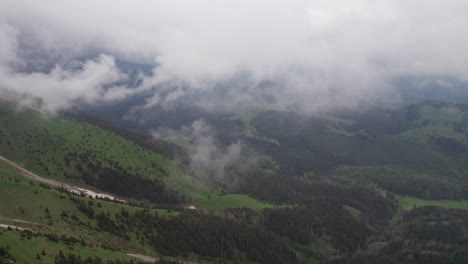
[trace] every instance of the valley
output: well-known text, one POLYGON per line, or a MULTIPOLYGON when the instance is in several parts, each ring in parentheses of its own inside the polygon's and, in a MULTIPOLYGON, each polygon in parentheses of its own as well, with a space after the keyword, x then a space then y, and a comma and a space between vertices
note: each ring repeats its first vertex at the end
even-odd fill
POLYGON ((0 264, 437 264, 468 264, 468 0, 437 1, 433 0, 265 1, 84 0, 76 1, 44 0, 0 0, 0 264))
POLYGON ((218 144, 228 146, 233 139, 242 142, 244 158, 257 161, 246 168, 234 164, 224 168, 223 177, 195 168, 188 157, 195 147, 174 146, 172 138, 165 143, 151 140, 135 132, 113 128, 103 121, 87 122, 69 115, 48 117, 30 109, 16 110, 11 102, 2 102, 0 106, 0 201, 0 222, 5 230, 0 232, 1 244, 17 260, 33 263, 59 263, 60 251, 64 262, 68 258, 93 256, 112 263, 134 263, 143 260, 195 263, 329 263, 372 263, 373 256, 379 256, 389 263, 410 263, 409 256, 425 248, 424 263, 438 263, 442 259, 453 259, 457 264, 464 256, 464 219, 468 217, 467 184, 463 154, 466 150, 465 131, 462 127, 468 115, 463 105, 423 103, 396 110, 381 110, 379 124, 368 124, 366 113, 335 113, 310 118, 291 112, 259 111, 236 123, 234 118, 211 121, 215 130, 241 131, 228 137, 221 137, 218 144), (19 257, 15 250, 20 238, 38 253, 19 257), (426 230, 434 236, 421 235, 420 230, 426 230))

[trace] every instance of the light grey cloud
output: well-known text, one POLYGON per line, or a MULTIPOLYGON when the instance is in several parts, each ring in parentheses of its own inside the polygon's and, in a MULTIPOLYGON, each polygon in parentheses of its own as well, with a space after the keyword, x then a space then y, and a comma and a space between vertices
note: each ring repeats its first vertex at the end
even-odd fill
POLYGON ((114 85, 114 83, 120 82, 126 80, 127 76, 117 68, 114 57, 102 54, 93 59, 87 60, 83 62, 75 61, 67 68, 59 64, 53 66, 48 72, 37 71, 29 72, 16 70, 24 64, 29 62, 18 59, 18 49, 19 45, 17 39, 19 32, 13 27, 3 24, 0 28, 0 95, 4 95, 12 96, 26 103, 31 102, 37 103, 35 99, 39 99, 43 109, 52 112, 69 107, 77 100, 88 103, 94 102, 98 100, 118 100, 128 95, 130 88, 114 85))
POLYGON ((234 143, 224 148, 220 148, 216 142, 216 137, 214 129, 202 119, 193 122, 191 126, 193 141, 195 148, 191 155, 192 166, 198 169, 210 170, 215 172, 218 175, 222 175, 226 167, 237 163, 241 157, 241 146, 239 142, 234 143))
MULTIPOLYGON (((176 0, 160 1, 88 0, 76 2, 53 0, 44 1, 18 0, 0 2, 0 37, 20 41, 28 34, 36 44, 44 54, 66 60, 108 54, 129 60, 159 64, 152 76, 146 77, 141 87, 134 91, 122 87, 106 97, 113 99, 123 98, 135 92, 153 90, 153 95, 147 101, 147 106, 168 106, 181 98, 214 91, 221 85, 229 86, 239 73, 248 73, 248 81, 239 85, 241 90, 228 91, 230 103, 259 101, 270 93, 274 100, 265 100, 265 104, 270 104, 282 108, 298 108, 310 111, 337 105, 357 105, 363 100, 392 93, 392 79, 402 75, 447 75, 466 80, 468 69, 468 36, 465 32, 468 25, 468 2, 464 0, 409 0, 350 0, 345 2, 336 0, 250 1, 184 1, 176 0), (258 89, 265 80, 273 81, 275 85, 258 89)), ((0 58, 3 68, 21 58, 8 49, 8 41, 0 40, 1 49, 0 58)), ((89 91, 103 98, 102 86, 120 78, 103 70, 106 82, 93 82, 89 91)), ((71 91, 61 104, 66 104, 73 98, 90 98, 71 91)), ((199 99, 200 105, 221 107, 223 103, 199 99)), ((114 69, 99 57, 90 61, 104 63, 109 71, 114 69)), ((50 91, 66 89, 59 85, 52 85, 50 91)), ((29 92, 37 96, 31 88, 24 88, 19 92, 29 92)))
POLYGON ((191 143, 190 147, 187 151, 190 159, 190 167, 196 171, 200 171, 209 176, 214 177, 218 180, 224 180, 228 170, 235 168, 238 171, 247 168, 255 163, 255 159, 251 155, 249 162, 243 158, 244 145, 240 142, 236 142, 223 146, 219 143, 215 129, 203 119, 199 119, 194 121, 190 126, 183 126, 177 129, 166 128, 160 127, 155 129, 150 132, 152 136, 158 139, 169 139, 179 141, 187 141, 191 143))
POLYGON ((125 78, 115 66, 113 58, 105 55, 101 55, 95 60, 90 60, 85 62, 81 65, 82 69, 74 71, 65 70, 61 66, 57 65, 48 73, 13 73, 4 69, 0 69, 0 91, 18 96, 24 99, 30 99, 30 97, 39 98, 41 101, 40 105, 46 110, 52 112, 72 106, 77 99, 87 103, 92 103, 98 100, 114 100, 122 98, 126 95, 129 88, 121 87, 109 87, 104 90, 104 85, 110 85, 125 78))

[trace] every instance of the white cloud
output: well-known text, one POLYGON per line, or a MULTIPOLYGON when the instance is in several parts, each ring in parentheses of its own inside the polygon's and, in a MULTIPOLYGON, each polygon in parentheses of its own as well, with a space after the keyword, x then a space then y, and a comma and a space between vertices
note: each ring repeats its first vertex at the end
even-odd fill
POLYGON ((125 76, 117 69, 113 58, 105 55, 101 55, 95 60, 89 60, 83 63, 81 69, 77 70, 67 70, 58 65, 53 68, 49 73, 33 72, 35 73, 13 73, 8 71, 8 69, 0 69, 0 89, 10 92, 14 92, 20 95, 27 95, 42 99, 46 110, 53 111, 66 108, 72 105, 75 100, 80 100, 84 102, 91 103, 101 99, 112 99, 120 97, 117 92, 121 94, 126 88, 118 87, 110 87, 104 90, 104 86, 125 79, 125 76))
POLYGON ((197 119, 189 126, 183 126, 176 130, 175 129, 160 127, 150 132, 152 136, 158 139, 171 138, 181 140, 189 140, 193 147, 187 150, 189 155, 191 168, 197 171, 202 171, 208 175, 217 177, 223 179, 227 171, 235 166, 237 170, 245 169, 255 163, 253 156, 248 162, 242 155, 243 146, 239 141, 222 147, 218 141, 215 129, 203 119, 197 119))
MULTIPOLYGON (((350 0, 345 2, 336 0, 250 1, 210 1, 206 0, 188 1, 175 0, 159 1, 87 0, 74 2, 55 0, 41 1, 17 0, 0 2, 0 38, 10 38, 16 41, 25 35, 32 35, 42 53, 61 57, 66 60, 98 53, 111 54, 131 60, 159 63, 154 76, 146 80, 144 90, 156 84, 180 82, 187 84, 188 90, 178 87, 168 96, 157 92, 150 102, 154 104, 166 104, 194 91, 206 91, 242 72, 250 73, 252 86, 246 89, 247 94, 241 94, 233 100, 258 100, 259 90, 255 87, 261 80, 270 79, 282 84, 268 91, 278 99, 277 105, 298 105, 311 110, 336 104, 356 104, 363 98, 379 95, 390 87, 390 80, 401 75, 448 75, 466 79, 468 70, 468 36, 465 31, 468 26, 468 2, 464 0, 380 0, 350 0)), ((102 94, 102 84, 119 78, 119 74, 106 59, 98 58, 87 63, 102 64, 97 73, 103 74, 106 78, 91 77, 91 72, 82 72, 80 78, 72 78, 66 70, 59 68, 46 76, 34 74, 27 78, 42 81, 57 77, 68 85, 54 85, 49 82, 52 97, 65 93, 63 105, 76 97, 91 101, 102 95, 108 98, 122 98, 133 92, 121 87, 111 95, 102 94), (94 79, 81 85, 91 86, 85 90, 91 95, 84 94, 77 84, 84 76, 94 79)), ((0 39, 0 61, 4 69, 7 62, 4 57, 10 55, 4 40, 0 39)), ((32 88, 22 87, 29 82, 17 80, 17 86, 9 82, 9 87, 37 95, 32 88)), ((6 74, 18 75, 14 71, 6 74)))

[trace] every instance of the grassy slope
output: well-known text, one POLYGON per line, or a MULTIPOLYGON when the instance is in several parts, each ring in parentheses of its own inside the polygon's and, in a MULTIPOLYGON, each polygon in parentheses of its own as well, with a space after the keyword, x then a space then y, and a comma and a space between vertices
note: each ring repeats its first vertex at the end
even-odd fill
MULTIPOLYGON (((257 131, 270 137, 285 141, 296 139, 302 143, 284 147, 289 156, 293 156, 298 160, 312 161, 317 159, 322 150, 358 163, 356 165, 344 166, 338 162, 336 170, 331 174, 341 181, 351 184, 362 184, 377 183, 396 177, 400 179, 415 179, 419 181, 428 181, 457 189, 468 187, 468 164, 463 160, 463 156, 456 156, 446 152, 436 143, 435 138, 448 138, 465 145, 468 152, 468 128, 463 128, 468 121, 468 110, 462 106, 451 104, 429 102, 416 105, 417 115, 396 121, 391 117, 381 116, 383 123, 388 122, 401 129, 391 132, 383 124, 380 128, 377 124, 373 129, 382 130, 374 135, 369 137, 365 129, 376 117, 359 125, 359 115, 340 119, 323 116, 319 116, 313 126, 299 118, 297 122, 286 120, 287 126, 281 126, 281 114, 264 122, 260 119, 253 122, 258 126, 257 131), (322 124, 326 129, 319 129, 322 124)), ((277 160, 280 167, 283 165, 281 160, 277 160)))
POLYGON ((397 180, 401 181, 408 178, 424 180, 429 180, 434 182, 438 182, 442 184, 448 184, 453 188, 457 188, 456 184, 459 182, 455 179, 451 178, 447 175, 423 173, 417 172, 409 168, 399 165, 378 165, 374 166, 338 166, 333 173, 333 177, 340 182, 347 184, 358 184, 360 185, 377 184, 390 180, 397 180))
MULTIPOLYGON (((426 168, 421 169, 412 167, 402 163, 396 164, 378 164, 371 166, 339 166, 335 171, 334 177, 346 183, 355 184, 363 184, 378 183, 385 181, 398 179, 400 181, 410 178, 422 181, 430 181, 455 191, 460 191, 461 188, 468 186, 467 168, 466 163, 458 157, 451 156, 442 152, 434 142, 433 138, 440 137, 452 139, 465 145, 465 147, 468 151, 467 139, 468 131, 459 128, 459 125, 465 123, 468 119, 468 111, 455 105, 451 104, 426 103, 418 106, 418 111, 419 115, 416 119, 410 120, 405 124, 405 128, 398 134, 393 137, 408 141, 418 145, 420 149, 427 153, 432 153, 433 158, 427 155, 420 156, 422 161, 426 163, 426 168), (446 172, 437 169, 446 166, 446 172)), ((414 151, 408 152, 412 159, 418 156, 414 151)), ((388 148, 382 148, 381 152, 387 152, 388 148)))
MULTIPOLYGON (((145 252, 148 248, 143 248, 136 239, 128 241, 116 236, 96 230, 97 223, 96 220, 87 218, 85 214, 78 210, 76 206, 72 201, 68 199, 69 195, 61 193, 52 189, 47 189, 25 182, 15 182, 3 179, 0 179, 0 223, 24 227, 43 232, 74 237, 86 241, 120 249, 124 251, 142 252, 154 254, 157 253, 153 251, 145 252), (70 216, 76 215, 80 222, 61 219, 60 214, 64 211, 70 216), (19 219, 32 223, 23 223, 17 222, 11 219, 19 219), (46 208, 48 209, 50 217, 46 215, 46 208)), ((142 209, 136 207, 105 201, 94 200, 82 197, 77 197, 86 202, 94 202, 92 207, 96 214, 101 213, 113 215, 119 212, 123 208, 131 212, 142 209)), ((161 209, 152 209, 159 214, 169 217, 180 214, 180 212, 161 209)))
POLYGON ((23 178, 23 176, 19 173, 17 169, 6 163, 2 162, 0 162, 0 177, 8 177, 17 179, 19 178, 23 178))
POLYGON ((68 118, 54 117, 47 117, 31 110, 25 111, 19 111, 10 103, 0 102, 0 154, 23 165, 28 169, 44 177, 49 177, 77 184, 83 184, 77 179, 64 178, 64 173, 73 174, 76 170, 74 164, 67 167, 63 157, 70 152, 86 155, 95 155, 94 159, 100 161, 106 167, 110 167, 116 164, 134 173, 150 178, 162 178, 171 187, 192 198, 195 204, 201 208, 210 210, 229 207, 238 208, 243 207, 257 209, 271 206, 244 195, 231 194, 223 195, 211 191, 206 185, 187 176, 187 171, 178 164, 162 155, 143 148, 111 132, 98 127, 68 118), (210 193, 211 199, 207 198, 210 193))
MULTIPOLYGON (((41 187, 38 182, 26 179, 17 172, 15 168, 0 162, 0 174, 8 178, 0 179, 0 223, 28 228, 41 232, 74 237, 95 244, 118 248, 118 252, 125 252, 140 253, 154 256, 160 254, 147 245, 141 245, 135 234, 131 234, 131 240, 125 240, 114 235, 96 230, 96 221, 88 218, 78 210, 74 203, 68 199, 68 195, 55 190, 41 187), (84 224, 71 223, 60 218, 61 211, 66 211, 69 216, 74 215, 84 224), (50 221, 45 211, 46 206, 50 214, 50 221), (20 219, 31 223, 18 222, 14 219, 20 219), (16 180, 6 179, 13 178, 16 180)), ((127 260, 128 256, 97 247, 84 247, 80 245, 67 246, 62 243, 53 243, 41 237, 30 239, 25 242, 15 232, 9 232, 8 236, 0 236, 0 246, 8 246, 15 249, 10 252, 21 262, 26 261, 30 263, 52 263, 52 258, 60 249, 66 253, 71 252, 83 256, 98 256, 104 259, 118 258, 127 260), (42 262, 36 262, 36 254, 41 252, 44 247, 48 255, 42 257, 42 262), (21 254, 21 250, 26 250, 29 254, 21 254)), ((226 207, 243 207, 247 205, 253 208, 264 208, 264 204, 242 195, 212 195, 212 199, 202 202, 202 208, 209 210, 226 207)), ((75 197, 88 203, 93 202, 92 208, 97 213, 108 213, 112 217, 123 208, 131 212, 142 209, 137 207, 107 201, 103 201, 72 195, 75 197)), ((181 214, 181 212, 162 209, 151 209, 162 216, 170 217, 181 214)))
MULTIPOLYGON (((402 180, 410 178, 429 181, 442 184, 450 188, 458 189, 466 186, 467 180, 463 175, 451 175, 443 172, 447 169, 439 170, 443 167, 448 168, 451 172, 459 170, 462 164, 454 163, 451 157, 439 152, 430 138, 439 136, 453 139, 466 144, 468 137, 463 133, 456 130, 457 126, 468 119, 468 111, 450 104, 442 105, 427 103, 420 106, 418 119, 408 120, 402 132, 397 134, 382 135, 370 141, 366 139, 367 131, 357 129, 349 130, 348 128, 356 124, 357 120, 349 119, 339 119, 322 116, 318 118, 326 121, 327 127, 325 131, 311 127, 301 127, 306 125, 300 122, 294 126, 283 127, 272 124, 265 124, 259 132, 266 132, 268 137, 277 138, 300 138, 307 143, 295 148, 288 149, 288 154, 293 155, 298 159, 311 160, 317 155, 313 150, 320 149, 351 158, 366 165, 338 166, 332 174, 333 178, 341 183, 352 185, 364 185, 374 189, 376 184, 390 179, 402 180), (421 169, 420 164, 425 165, 421 169)), ((410 209, 414 206, 425 206, 432 205, 448 208, 468 210, 468 201, 460 200, 432 200, 420 199, 408 196, 397 196, 399 207, 393 221, 398 218, 402 210, 410 209)), ((280 167, 282 162, 278 162, 280 167)))
MULTIPOLYGON (((428 146, 420 144, 409 137, 401 135, 381 135, 377 137, 367 137, 364 132, 357 133, 357 129, 348 127, 353 120, 346 119, 341 122, 331 121, 326 117, 320 117, 314 124, 300 119, 294 120, 294 116, 290 117, 285 114, 267 114, 253 121, 260 135, 279 140, 281 146, 276 151, 287 157, 272 157, 276 159, 283 159, 290 164, 294 163, 291 157, 299 161, 307 161, 323 163, 323 153, 328 153, 345 159, 349 162, 361 165, 399 165, 417 170, 443 175, 447 175, 452 172, 452 164, 446 156, 433 150, 428 146)), ((286 166, 282 160, 277 160, 281 168, 286 166)))
POLYGON ((226 208, 241 208, 260 209, 273 207, 273 205, 265 202, 260 201, 243 194, 221 194, 213 190, 201 182, 196 180, 192 177, 185 174, 181 168, 174 166, 171 171, 172 185, 178 191, 192 198, 193 202, 198 208, 210 211, 226 208))
POLYGON ((396 225, 403 211, 412 209, 413 207, 436 206, 452 209, 457 209, 468 210, 468 201, 462 200, 433 200, 421 199, 409 196, 397 196, 398 204, 398 208, 392 218, 391 223, 392 225, 396 225))
MULTIPOLYGON (((154 250, 147 246, 142 246, 134 236, 129 241, 111 234, 94 230, 97 224, 96 220, 87 218, 68 197, 75 197, 87 203, 92 202, 92 207, 96 214, 101 213, 108 213, 112 216, 124 209, 133 212, 142 209, 133 206, 106 201, 97 200, 73 195, 65 194, 53 189, 42 188, 37 181, 30 181, 19 174, 16 169, 0 161, 0 175, 5 178, 0 179, 0 223, 28 228, 40 232, 50 233, 68 236, 83 240, 94 244, 105 245, 110 247, 117 248, 124 252, 136 252, 150 254, 158 254, 154 250), (66 221, 59 216, 64 211, 70 216, 75 215, 81 223, 66 221), (50 219, 45 212, 46 206, 50 214, 50 219), (32 223, 27 223, 15 221, 17 219, 32 223), (13 180, 6 179, 11 177, 13 180)), ((162 209, 150 209, 157 214, 168 217, 179 215, 181 212, 162 209)), ((0 242, 4 239, 0 237, 0 242)))
POLYGON ((0 230, 0 246, 8 246, 10 249, 10 253, 15 257, 16 263, 27 263, 31 264, 42 263, 54 263, 54 256, 58 254, 61 250, 65 254, 71 253, 79 255, 83 258, 99 256, 104 261, 117 259, 122 260, 134 260, 136 259, 121 252, 117 252, 97 247, 85 246, 78 244, 68 245, 62 242, 53 242, 44 237, 22 238, 20 233, 15 231, 0 230), (39 260, 36 259, 36 254, 39 254, 41 259, 39 260), (41 254, 42 250, 45 250, 46 255, 41 254))
POLYGON ((235 120, 239 120, 243 123, 244 127, 243 133, 245 137, 250 138, 254 138, 278 145, 278 141, 274 139, 265 137, 260 135, 257 131, 255 127, 252 122, 257 115, 263 111, 262 109, 254 106, 244 105, 239 105, 233 112, 233 116, 229 117, 235 120))
POLYGON ((400 208, 405 209, 410 209, 414 206, 418 207, 425 206, 438 206, 453 209, 457 209, 468 210, 468 201, 462 200, 428 200, 420 199, 408 196, 402 196, 398 198, 400 208))
MULTIPOLYGON (((167 169, 168 159, 160 154, 144 149, 125 139, 101 128, 67 118, 47 117, 33 111, 16 111, 11 104, 0 103, 0 154, 22 164, 27 168, 41 175, 65 180, 62 169, 67 167, 64 160, 65 155, 70 152, 86 155, 92 154, 96 156, 95 159, 100 161, 106 166, 113 166, 108 162, 111 160, 122 167, 134 173, 140 174, 146 177, 160 177, 159 168, 167 169), (45 170, 41 163, 49 169, 45 170)), ((73 174, 74 169, 73 163, 66 171, 73 174)))
MULTIPOLYGON (((443 107, 430 104, 423 104, 419 110, 420 116, 414 120, 405 120, 400 124, 405 126, 404 130, 399 134, 387 134, 387 136, 380 135, 369 143, 359 135, 366 136, 367 132, 363 130, 357 130, 355 126, 357 121, 351 118, 345 119, 327 116, 317 116, 316 119, 328 128, 324 131, 300 122, 296 123, 292 122, 293 127, 271 127, 264 123, 261 132, 267 133, 272 136, 276 135, 278 136, 301 137, 308 145, 327 150, 336 154, 354 157, 358 161, 365 161, 368 163, 379 163, 386 160, 395 159, 399 156, 393 154, 404 155, 399 159, 403 159, 407 156, 418 153, 428 157, 438 158, 436 154, 430 151, 430 146, 427 145, 429 137, 439 135, 465 141, 465 136, 461 133, 454 131, 455 126, 460 122, 468 118, 468 111, 464 111, 449 104, 443 107), (383 149, 387 150, 386 153, 381 153, 383 149)), ((270 126, 277 126, 277 124, 271 123, 270 126)), ((390 119, 393 117, 381 117, 390 119)))

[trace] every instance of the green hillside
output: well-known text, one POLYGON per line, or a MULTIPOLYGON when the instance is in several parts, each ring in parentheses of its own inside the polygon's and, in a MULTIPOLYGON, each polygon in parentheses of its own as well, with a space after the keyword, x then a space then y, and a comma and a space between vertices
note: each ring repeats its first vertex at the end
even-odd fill
POLYGON ((26 234, 11 230, 0 231, 0 247, 9 248, 9 252, 13 256, 16 263, 26 263, 37 264, 42 263, 53 264, 56 256, 61 252, 66 255, 70 254, 79 255, 84 259, 89 257, 93 258, 98 257, 105 262, 111 260, 134 261, 136 263, 137 259, 129 256, 124 253, 87 245, 80 243, 73 243, 60 241, 56 242, 50 240, 46 237, 33 235, 28 233, 26 234))
MULTIPOLYGON (((130 240, 112 233, 107 233, 100 229, 98 215, 105 215, 114 216, 125 210, 131 214, 144 209, 138 207, 102 200, 98 200, 69 194, 59 190, 53 189, 41 183, 24 179, 10 179, 2 178, 0 182, 0 223, 28 228, 46 234, 53 234, 57 236, 71 237, 79 241, 83 240, 93 244, 125 252, 144 252, 145 248, 136 239, 130 240)), ((150 212, 166 217, 178 216, 181 212, 164 209, 151 209, 150 212)), ((154 250, 149 251, 155 255, 154 250)))
POLYGON ((184 201, 183 197, 164 187, 168 177, 168 168, 171 162, 162 155, 142 148, 131 142, 103 129, 67 118, 45 116, 32 110, 16 111, 13 105, 5 103, 0 105, 0 154, 22 165, 26 168, 43 176, 77 184, 85 184, 126 197, 133 197, 139 199, 146 199, 154 202, 171 203, 178 203, 184 201), (155 194, 154 190, 158 190, 155 194))
POLYGON ((109 130, 71 118, 59 116, 52 117, 41 114, 33 110, 27 109, 19 110, 12 103, 2 102, 0 106, 0 154, 34 172, 43 177, 55 179, 73 184, 84 186, 92 186, 98 189, 122 196, 161 204, 181 204, 193 202, 202 208, 209 209, 228 207, 236 207, 261 208, 267 205, 241 195, 232 194, 225 196, 213 191, 206 183, 187 176, 188 171, 183 165, 167 156, 166 149, 156 153, 155 148, 145 148, 132 142, 109 130))
MULTIPOLYGON (((0 194, 0 224, 15 226, 32 230, 34 234, 27 231, 4 231, 0 236, 0 247, 7 247, 16 260, 31 263, 51 263, 61 250, 66 255, 70 253, 79 255, 83 258, 90 256, 98 257, 104 260, 111 259, 127 260, 126 252, 155 256, 163 255, 188 257, 191 251, 183 252, 191 247, 180 242, 184 240, 193 243, 191 239, 195 239, 195 243, 204 243, 204 247, 216 246, 215 240, 217 235, 225 232, 233 237, 234 241, 225 240, 225 249, 235 248, 235 241, 251 241, 248 243, 259 243, 255 239, 242 238, 249 234, 256 234, 259 240, 268 238, 270 242, 259 245, 258 250, 267 250, 274 248, 281 254, 285 252, 292 252, 284 242, 260 229, 196 213, 189 210, 145 208, 108 201, 77 196, 58 189, 54 189, 42 183, 22 177, 14 168, 1 163, 0 194), (179 234, 173 232, 183 228, 187 230, 179 234), (28 254, 20 254, 21 250, 28 248, 28 254), (190 232, 195 232, 196 237, 190 237, 190 232), (36 254, 40 254, 41 262, 36 258, 36 254), (42 249, 47 253, 42 256, 42 249)), ((214 254, 207 251, 193 249, 200 257, 191 253, 190 258, 206 259, 211 256, 232 258, 231 253, 224 255, 214 254)), ((223 204, 222 207, 241 206, 239 202, 223 204)), ((226 202, 235 198, 226 195, 226 202)), ((224 200, 216 201, 216 197, 212 197, 214 203, 219 203, 224 200)), ((247 199, 244 204, 253 203, 247 199)))
POLYGON ((355 184, 376 184, 383 188, 396 193, 434 199, 449 198, 468 198, 465 193, 468 187, 468 167, 463 157, 468 153, 468 128, 464 128, 468 122, 468 108, 464 105, 436 102, 426 102, 393 110, 383 109, 372 109, 361 112, 335 113, 331 115, 321 115, 313 117, 304 116, 290 112, 265 112, 257 115, 252 122, 260 135, 277 140, 279 144, 269 144, 259 140, 252 140, 251 144, 262 153, 272 157, 278 166, 279 173, 298 177, 333 177, 342 183, 355 184), (409 190, 403 185, 414 186, 420 190, 409 190))
POLYGON ((85 123, 68 118, 46 116, 31 110, 17 111, 12 104, 1 103, 0 108, 0 138, 1 154, 44 176, 68 180, 80 180, 76 166, 78 160, 97 160, 103 163, 102 167, 118 166, 132 174, 138 174, 144 177, 159 179, 167 176, 168 159, 162 155, 142 148, 129 141, 124 139, 113 133, 85 123), (84 154, 88 157, 79 157, 84 154))
POLYGON ((70 118, 45 116, 32 110, 19 110, 9 103, 2 103, 0 119, 1 155, 34 172, 43 177, 84 187, 90 186, 124 197, 129 197, 137 206, 77 196, 28 178, 16 169, 4 162, 0 162, 0 224, 33 230, 33 236, 26 231, 5 231, 5 236, 0 239, 0 247, 9 248, 8 252, 18 261, 52 263, 60 250, 65 254, 75 254, 83 257, 96 256, 104 260, 111 259, 127 260, 126 252, 155 256, 163 255, 189 258, 214 259, 233 259, 239 254, 248 259, 265 259, 270 249, 277 252, 279 258, 294 259, 292 251, 285 242, 260 228, 240 223, 230 223, 225 220, 181 208, 189 201, 198 208, 213 212, 230 208, 260 209, 274 206, 241 194, 227 194, 216 191, 207 184, 186 175, 184 166, 151 148, 146 149, 108 130, 70 118), (224 233, 233 239, 223 242, 222 249, 217 247, 216 236, 224 233), (254 243, 261 254, 253 255, 245 250, 249 243, 254 243), (18 256, 19 249, 30 248, 31 254, 18 256), (186 231, 177 234, 173 228, 182 224, 186 231), (46 255, 42 255, 42 248, 38 250, 38 243, 50 245, 45 248, 46 255), (28 236, 29 242, 19 247, 22 236, 28 236), (247 234, 256 234, 254 239, 246 239, 247 234), (140 196, 133 192, 143 193, 151 196, 140 196), (36 255, 35 250, 40 252, 39 260, 36 255), (270 242, 261 243, 259 238, 270 242), (191 244, 184 244, 179 241, 186 241, 191 244), (198 249, 195 245, 205 245, 198 249), (106 185, 106 180, 113 184, 106 185), (193 237, 186 237, 192 233, 193 237))

